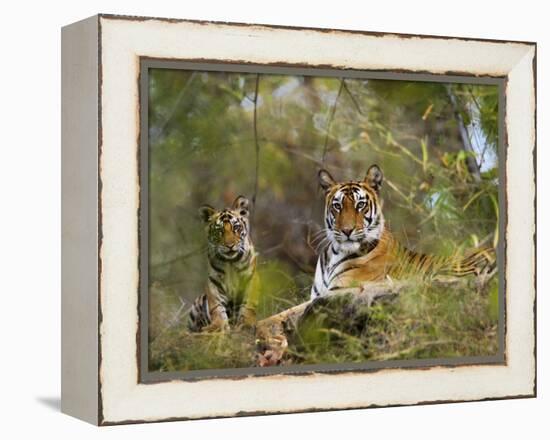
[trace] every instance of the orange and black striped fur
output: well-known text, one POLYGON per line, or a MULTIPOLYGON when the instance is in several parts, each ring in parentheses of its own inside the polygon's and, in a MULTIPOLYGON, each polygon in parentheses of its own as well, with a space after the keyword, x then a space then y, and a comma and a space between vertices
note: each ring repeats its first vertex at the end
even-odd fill
POLYGON ((330 291, 360 289, 363 284, 368 282, 419 276, 423 278, 431 278, 441 276, 461 276, 480 273, 495 265, 494 249, 483 249, 474 251, 464 256, 444 257, 420 254, 407 249, 395 239, 385 224, 380 201, 379 194, 383 179, 382 171, 376 164, 369 168, 365 180, 337 183, 326 170, 319 171, 319 182, 325 193, 325 209, 324 216, 327 245, 320 254, 317 264, 314 282, 311 291, 311 299, 326 296, 330 291))
POLYGON ((256 319, 255 311, 258 299, 258 291, 256 270, 256 254, 250 237, 249 214, 249 202, 244 196, 238 196, 231 207, 218 211, 208 205, 202 206, 199 211, 204 222, 208 240, 208 279, 206 291, 195 300, 189 314, 189 329, 196 332, 201 331, 225 331, 234 323, 240 326, 254 326, 256 319))

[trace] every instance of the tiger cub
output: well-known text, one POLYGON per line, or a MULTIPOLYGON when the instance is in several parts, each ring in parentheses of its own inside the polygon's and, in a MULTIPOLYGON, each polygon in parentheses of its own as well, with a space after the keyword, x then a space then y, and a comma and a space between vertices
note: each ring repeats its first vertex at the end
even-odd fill
POLYGON ((324 219, 328 244, 318 257, 314 281, 311 291, 311 299, 325 296, 330 292, 342 289, 358 291, 363 283, 373 281, 382 281, 388 277, 398 279, 412 276, 431 277, 441 275, 461 276, 471 274, 478 274, 495 264, 494 249, 482 249, 461 257, 446 257, 426 255, 411 251, 400 245, 385 225, 379 194, 383 179, 383 173, 377 165, 372 165, 368 170, 365 178, 361 181, 336 182, 326 170, 319 170, 319 182, 325 193, 324 219))
POLYGON ((190 311, 188 328, 192 331, 227 331, 231 324, 248 327, 254 326, 256 321, 256 309, 258 301, 258 291, 256 270, 256 253, 250 237, 249 214, 249 200, 242 196, 235 199, 231 207, 218 211, 208 205, 201 206, 199 212, 205 224, 208 244, 208 279, 205 293, 196 298, 190 311))

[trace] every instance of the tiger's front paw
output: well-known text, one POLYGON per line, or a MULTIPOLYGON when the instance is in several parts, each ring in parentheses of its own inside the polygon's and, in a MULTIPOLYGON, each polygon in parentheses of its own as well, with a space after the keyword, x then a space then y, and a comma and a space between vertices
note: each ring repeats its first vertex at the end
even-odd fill
POLYGON ((250 308, 245 308, 241 310, 237 323, 237 329, 253 329, 255 326, 257 321, 256 314, 255 310, 250 308))
POLYGON ((280 335, 267 340, 256 339, 256 362, 257 366, 264 367, 274 366, 282 364, 288 345, 288 342, 285 335, 280 335))

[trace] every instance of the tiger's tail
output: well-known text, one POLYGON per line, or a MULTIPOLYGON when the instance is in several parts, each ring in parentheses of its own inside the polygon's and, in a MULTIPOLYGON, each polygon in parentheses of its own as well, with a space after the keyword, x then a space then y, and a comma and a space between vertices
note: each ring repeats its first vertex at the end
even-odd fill
POLYGON ((497 263, 496 253, 494 248, 487 247, 470 251, 463 256, 450 258, 442 267, 439 272, 441 275, 445 275, 459 277, 470 275, 474 275, 477 276, 490 273, 495 270, 497 263))
POLYGON ((397 262, 391 270, 390 275, 396 278, 404 278, 408 276, 418 276, 425 279, 432 279, 435 277, 461 277, 469 275, 478 275, 491 273, 496 268, 496 256, 494 248, 482 248, 473 250, 465 254, 459 254, 451 256, 437 256, 419 253, 402 247, 398 252, 397 262))

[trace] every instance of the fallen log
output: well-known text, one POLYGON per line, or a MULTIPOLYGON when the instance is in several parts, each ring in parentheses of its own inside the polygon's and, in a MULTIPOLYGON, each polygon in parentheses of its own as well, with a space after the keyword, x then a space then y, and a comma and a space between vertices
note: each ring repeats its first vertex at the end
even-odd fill
MULTIPOLYGON (((313 305, 314 301, 309 300, 258 322, 256 326, 256 344, 257 350, 256 361, 258 366, 271 366, 280 364, 288 346, 288 336, 295 331, 302 317, 313 305)), ((332 298, 349 295, 352 306, 364 306, 371 307, 375 302, 384 298, 394 297, 407 290, 426 282, 420 280, 412 279, 395 281, 389 278, 381 282, 370 282, 358 287, 334 291, 322 298, 332 298)), ((431 281, 430 285, 435 287, 456 288, 457 284, 474 283, 468 285, 481 292, 496 273, 496 269, 488 273, 481 274, 473 278, 439 277, 431 281)))
MULTIPOLYGON (((257 358, 257 364, 262 367, 276 365, 280 362, 288 346, 288 333, 294 331, 299 320, 315 300, 309 300, 258 322, 256 326, 256 337, 258 353, 257 358)), ((388 279, 388 281, 367 283, 360 287, 341 289, 329 293, 325 298, 332 298, 351 294, 353 305, 365 305, 369 307, 376 301, 385 297, 393 297, 412 284, 411 282, 399 281, 398 282, 388 279)))

